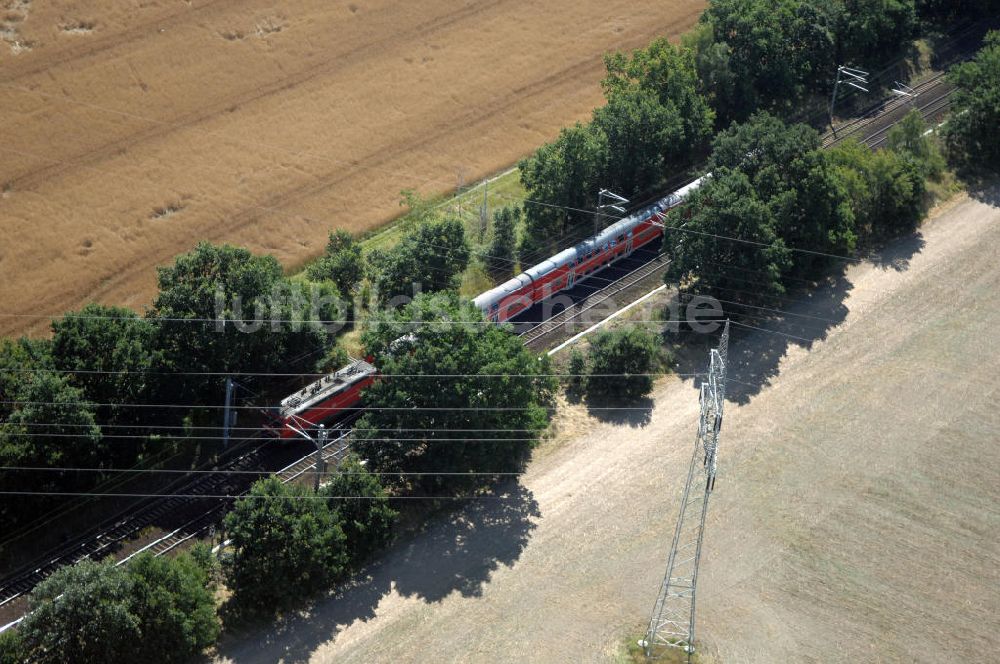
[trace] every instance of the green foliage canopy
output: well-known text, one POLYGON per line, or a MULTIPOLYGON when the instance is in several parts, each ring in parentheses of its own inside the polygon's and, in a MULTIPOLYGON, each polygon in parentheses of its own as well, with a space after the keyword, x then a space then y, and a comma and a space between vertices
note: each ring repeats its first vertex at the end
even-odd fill
POLYGON ((671 210, 666 221, 665 248, 673 258, 665 278, 670 282, 681 281, 689 291, 712 293, 722 299, 755 302, 784 293, 784 276, 792 264, 791 254, 780 237, 777 222, 771 209, 755 195, 752 183, 745 173, 721 166, 690 198, 687 206, 671 210), (747 288, 746 279, 754 280, 753 288, 747 288), (736 238, 750 242, 739 242, 724 238, 736 238))
POLYGON ((411 297, 418 292, 432 292, 458 289, 461 274, 467 267, 471 253, 462 222, 457 218, 421 222, 410 230, 396 246, 387 251, 374 251, 369 255, 370 275, 380 303, 385 305, 401 298, 411 297))
POLYGON ((337 474, 333 475, 331 481, 322 488, 321 494, 331 497, 331 503, 346 537, 346 546, 351 564, 356 565, 363 563, 373 554, 387 543, 391 536, 391 528, 398 514, 389 504, 388 496, 377 476, 369 472, 356 456, 351 455, 337 466, 337 474))
POLYGON ((277 478, 271 477, 257 482, 225 517, 225 528, 232 542, 232 553, 222 563, 235 604, 244 612, 267 614, 292 606, 328 587, 345 573, 348 560, 344 533, 335 514, 326 501, 302 486, 282 484, 277 478))
POLYGON ((154 365, 162 375, 172 372, 157 389, 172 403, 218 402, 221 388, 220 378, 209 375, 181 375, 177 372, 250 372, 287 371, 295 367, 295 358, 314 356, 325 349, 328 337, 323 328, 307 323, 314 320, 341 320, 350 315, 339 306, 344 302, 331 284, 293 284, 283 278, 281 266, 273 256, 256 256, 245 249, 231 246, 200 243, 194 250, 178 257, 173 266, 159 268, 159 291, 149 315, 156 323, 154 365))
POLYGON ((19 628, 22 649, 28 661, 41 664, 63 662, 122 664, 139 661, 155 664, 173 664, 188 661, 214 642, 219 629, 213 598, 204 570, 186 553, 171 559, 143 554, 124 566, 86 561, 61 569, 37 586, 29 597, 30 612, 19 628))
MULTIPOLYGON (((774 116, 760 112, 743 124, 735 124, 716 138, 708 167, 714 173, 723 167, 745 173, 751 185, 753 197, 765 204, 775 221, 775 231, 787 246, 838 255, 849 254, 855 248, 854 220, 844 187, 826 156, 820 149, 820 140, 816 131, 802 124, 787 125, 774 116)), ((791 273, 812 279, 828 265, 827 261, 814 254, 799 252, 790 255, 792 260, 791 273)))
POLYGON ((581 224, 591 222, 590 210, 600 188, 607 151, 606 136, 589 125, 578 124, 562 130, 556 140, 545 144, 532 155, 519 163, 521 182, 531 199, 547 204, 529 206, 525 211, 525 226, 519 253, 522 266, 530 266, 554 253, 568 242, 567 236, 581 224))
POLYGON ((328 280, 334 283, 341 294, 348 297, 354 292, 364 275, 364 266, 361 248, 350 233, 344 230, 338 230, 330 232, 324 255, 319 259, 311 263, 307 269, 307 276, 314 281, 321 281, 328 280))
POLYGON ((0 338, 0 421, 6 419, 15 407, 14 402, 27 384, 31 382, 36 375, 55 368, 52 361, 50 340, 39 340, 23 337, 16 339, 0 338))
POLYGON ((589 361, 591 366, 590 375, 587 380, 587 395, 597 399, 628 403, 647 395, 652 391, 654 380, 651 374, 657 369, 659 349, 658 336, 638 327, 630 326, 601 332, 591 340, 589 361))
POLYGON ((140 618, 132 611, 133 582, 125 569, 107 563, 101 564, 86 560, 75 565, 62 568, 36 586, 29 597, 29 612, 19 627, 23 642, 32 662, 40 664, 90 664, 101 662, 112 664, 130 662, 142 635, 140 618))
POLYGON ((135 644, 135 661, 179 664, 190 660, 214 642, 220 632, 210 580, 204 569, 187 553, 174 558, 154 557, 147 553, 137 557, 127 565, 127 573, 132 583, 130 611, 138 620, 141 637, 135 644))
POLYGON ((517 245, 516 232, 523 210, 517 206, 506 206, 494 212, 492 237, 485 256, 486 268, 490 275, 496 280, 506 280, 513 275, 516 262, 516 251, 517 245))
POLYGON ((355 451, 370 462, 372 471, 395 473, 429 473, 412 478, 411 488, 429 491, 471 489, 487 480, 480 476, 436 474, 442 472, 508 473, 520 468, 533 444, 533 438, 548 424, 550 403, 557 383, 549 375, 549 361, 537 358, 506 328, 484 323, 480 310, 450 294, 424 294, 402 309, 379 314, 370 319, 362 335, 364 346, 374 355, 383 377, 365 392, 371 408, 355 425, 355 451), (460 430, 476 429, 475 433, 463 435, 460 430))
POLYGON ((952 100, 952 113, 945 129, 945 136, 950 153, 959 160, 971 165, 976 164, 995 170, 1000 168, 1000 142, 997 138, 997 129, 1000 125, 1000 32, 993 31, 987 36, 985 45, 973 60, 956 66, 949 74, 949 79, 956 87, 952 100))
POLYGON ((117 405, 140 403, 144 400, 151 361, 151 349, 155 328, 152 322, 142 318, 127 308, 88 304, 78 312, 72 312, 52 323, 52 352, 53 364, 58 370, 70 373, 72 383, 82 389, 85 396, 94 403, 111 405, 97 407, 100 421, 115 421, 134 415, 134 410, 116 408, 117 405))

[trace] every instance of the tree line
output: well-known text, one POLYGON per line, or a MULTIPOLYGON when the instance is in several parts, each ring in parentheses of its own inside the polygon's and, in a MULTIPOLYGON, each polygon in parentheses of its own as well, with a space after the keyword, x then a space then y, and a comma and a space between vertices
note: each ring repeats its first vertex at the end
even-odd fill
POLYGON ((918 110, 913 110, 888 133, 887 147, 874 151, 854 141, 844 141, 832 149, 821 150, 819 133, 804 124, 789 124, 763 111, 740 123, 735 123, 715 138, 707 168, 713 174, 685 205, 670 212, 666 222, 664 249, 672 258, 666 279, 679 284, 687 291, 705 293, 737 305, 737 315, 748 312, 738 305, 773 305, 788 289, 818 280, 861 247, 870 247, 915 229, 925 213, 928 183, 940 181, 946 169, 946 157, 959 168, 969 172, 995 172, 1000 166, 1000 153, 993 135, 1000 122, 1000 33, 991 32, 975 58, 952 69, 948 76, 955 88, 952 111, 942 130, 943 143, 929 131, 918 110))
MULTIPOLYGON (((91 304, 53 320, 50 339, 5 339, 0 342, 0 465, 10 467, 45 466, 67 470, 43 474, 18 470, 0 471, 0 479, 9 490, 44 491, 86 491, 102 479, 100 473, 78 472, 73 468, 126 468, 148 460, 173 439, 184 438, 184 427, 219 424, 225 373, 236 374, 252 389, 268 385, 267 378, 254 373, 310 371, 334 339, 317 321, 351 319, 350 300, 341 296, 341 286, 333 281, 294 281, 285 277, 278 261, 272 256, 256 256, 241 248, 203 243, 158 271, 158 294, 144 315, 122 307, 91 304), (159 429, 182 432, 176 436, 156 433, 159 429), (116 436, 110 439, 102 432, 111 430, 116 436)), ((52 506, 54 499, 32 496, 0 503, 0 520, 6 533, 52 506)))
POLYGON ((916 36, 1000 10, 997 0, 879 0, 873 3, 844 0, 711 0, 698 25, 675 45, 663 38, 630 54, 614 53, 605 58, 607 74, 603 84, 606 104, 594 111, 591 121, 563 129, 557 137, 520 163, 521 180, 529 198, 548 205, 526 205, 524 229, 519 247, 521 254, 552 253, 573 239, 587 236, 599 189, 607 188, 630 199, 661 191, 670 177, 682 174, 709 154, 712 134, 763 111, 786 121, 812 113, 822 119, 838 64, 847 63, 881 69, 882 64, 905 53, 916 36))

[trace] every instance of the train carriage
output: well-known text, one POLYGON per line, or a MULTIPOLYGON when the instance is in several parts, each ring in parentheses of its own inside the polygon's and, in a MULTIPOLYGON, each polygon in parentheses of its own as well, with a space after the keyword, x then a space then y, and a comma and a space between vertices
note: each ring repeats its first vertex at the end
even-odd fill
POLYGON ((499 323, 509 320, 537 303, 547 299, 559 292, 571 289, 591 276, 659 238, 663 234, 662 219, 666 212, 682 203, 704 181, 702 177, 624 219, 614 223, 596 235, 547 259, 504 283, 477 296, 473 301, 488 320, 499 323))

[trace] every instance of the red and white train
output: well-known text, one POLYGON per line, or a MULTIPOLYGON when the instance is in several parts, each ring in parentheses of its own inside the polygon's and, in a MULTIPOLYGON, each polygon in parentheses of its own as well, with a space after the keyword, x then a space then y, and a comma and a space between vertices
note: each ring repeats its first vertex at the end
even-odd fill
POLYGON ((279 406, 265 411, 266 417, 265 429, 275 437, 285 439, 293 438, 299 435, 294 429, 311 429, 322 423, 339 418, 360 404, 362 390, 373 383, 378 373, 373 365, 363 360, 356 360, 334 373, 324 376, 282 400, 279 406))
POLYGON ((502 284, 479 295, 473 301, 489 321, 504 322, 560 292, 571 289, 593 275, 660 237, 663 232, 662 221, 665 213, 683 202, 704 181, 702 177, 629 216, 611 225, 596 235, 553 256, 502 284))
MULTIPOLYGON (((596 235, 553 256, 502 284, 479 295, 473 301, 488 320, 499 323, 509 320, 536 304, 562 291, 569 290, 619 260, 659 238, 663 232, 662 220, 666 212, 679 205, 702 184, 705 176, 615 223, 596 235)), ((358 360, 336 372, 323 377, 282 400, 279 407, 269 409, 266 429, 277 437, 288 439, 297 435, 293 428, 310 428, 339 417, 352 409, 360 407, 362 390, 374 382, 379 371, 369 362, 358 360)))

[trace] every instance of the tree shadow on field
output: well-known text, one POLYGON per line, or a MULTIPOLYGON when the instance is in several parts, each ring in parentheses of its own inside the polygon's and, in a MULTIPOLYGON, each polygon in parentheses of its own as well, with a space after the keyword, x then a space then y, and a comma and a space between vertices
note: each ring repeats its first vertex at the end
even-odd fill
MULTIPOLYGON (((778 375, 780 362, 792 345, 811 348, 815 342, 825 339, 830 329, 842 322, 849 311, 843 302, 853 287, 842 271, 811 290, 791 291, 767 309, 752 309, 739 305, 723 303, 724 316, 730 319, 729 365, 727 375, 726 396, 729 401, 745 405, 778 375)), ((677 374, 696 374, 693 383, 698 388, 709 368, 709 350, 718 347, 722 324, 714 332, 703 334, 686 332, 679 337, 679 347, 675 352, 677 374)))
MULTIPOLYGON (((742 305, 723 303, 724 316, 731 320, 726 396, 728 400, 740 404, 747 403, 778 375, 781 360, 793 345, 810 350, 816 342, 824 340, 832 329, 845 320, 848 310, 844 302, 854 286, 846 276, 847 265, 843 265, 817 286, 789 292, 767 308, 750 308, 742 305)), ((675 370, 682 374, 699 374, 693 384, 698 387, 709 366, 709 350, 718 346, 722 325, 711 334, 683 333, 679 338, 675 370)), ((909 268, 912 257, 923 250, 926 241, 918 231, 890 241, 864 259, 878 268, 903 272, 909 268)), ((991 196, 998 197, 998 187, 993 187, 991 196)))
POLYGON ((883 269, 891 269, 901 273, 908 269, 913 256, 923 250, 926 243, 921 232, 917 231, 893 241, 885 247, 869 256, 869 260, 875 265, 883 269))
POLYGON ((254 631, 261 637, 253 639, 242 638, 220 645, 219 656, 225 661, 266 661, 305 662, 320 645, 335 639, 341 630, 360 620, 366 622, 375 617, 380 601, 394 591, 405 597, 415 597, 429 603, 437 603, 456 592, 465 597, 479 597, 494 572, 501 566, 513 567, 527 544, 540 512, 532 494, 515 480, 498 484, 487 496, 470 499, 464 507, 431 519, 422 531, 398 543, 354 579, 319 601, 307 611, 290 616, 262 630, 254 631))
POLYGON ((602 422, 620 426, 625 425, 634 428, 641 428, 650 424, 653 407, 653 400, 647 396, 633 401, 625 402, 593 398, 584 399, 589 415, 602 422))
POLYGON ((1000 179, 994 173, 987 176, 967 177, 966 184, 970 197, 978 201, 994 207, 1000 207, 1000 179))

